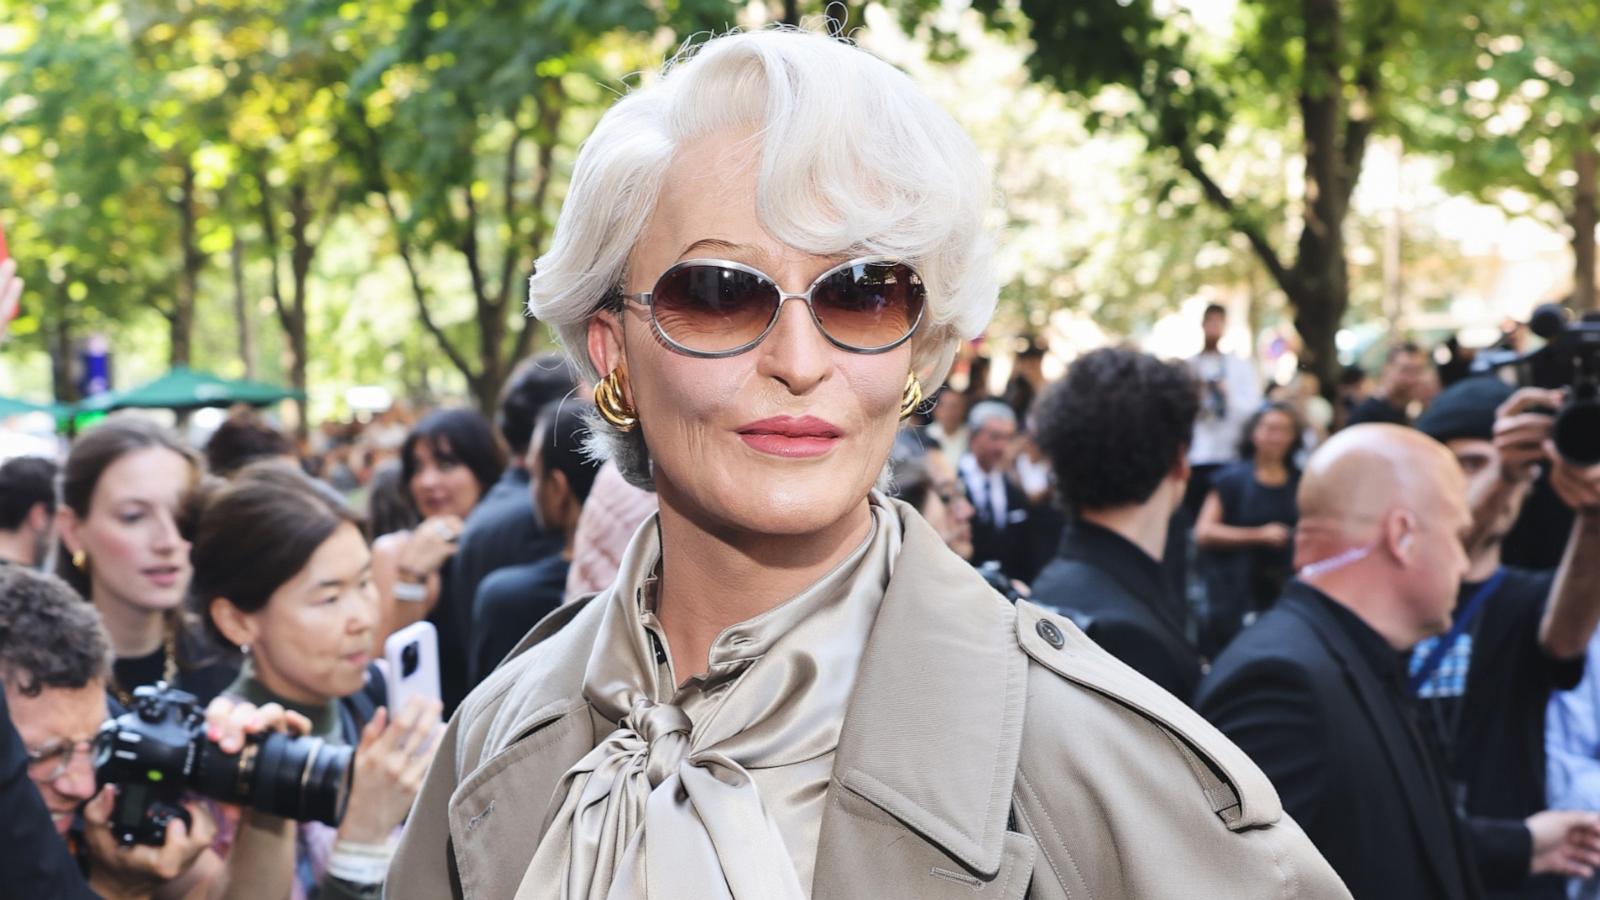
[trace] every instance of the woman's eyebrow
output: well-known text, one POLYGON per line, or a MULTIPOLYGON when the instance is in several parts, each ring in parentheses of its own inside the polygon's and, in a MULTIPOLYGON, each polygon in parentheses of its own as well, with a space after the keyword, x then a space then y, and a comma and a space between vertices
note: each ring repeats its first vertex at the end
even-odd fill
POLYGON ((693 251, 704 249, 738 252, 755 252, 747 245, 716 238, 702 238, 691 243, 682 250, 678 256, 679 260, 685 258, 693 251))

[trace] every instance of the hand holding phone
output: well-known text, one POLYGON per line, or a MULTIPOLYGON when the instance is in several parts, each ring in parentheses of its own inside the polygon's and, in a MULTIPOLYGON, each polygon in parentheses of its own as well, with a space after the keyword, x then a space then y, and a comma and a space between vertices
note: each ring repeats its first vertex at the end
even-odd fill
POLYGON ((437 635, 435 627, 428 621, 419 621, 392 634, 385 640, 385 652, 388 708, 393 712, 401 711, 412 696, 422 696, 436 701, 441 698, 437 635))

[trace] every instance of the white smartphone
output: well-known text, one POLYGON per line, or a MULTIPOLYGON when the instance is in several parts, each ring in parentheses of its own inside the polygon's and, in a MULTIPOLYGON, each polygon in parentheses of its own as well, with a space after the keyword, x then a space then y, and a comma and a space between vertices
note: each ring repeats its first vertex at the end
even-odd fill
POLYGON ((388 707, 392 717, 399 714, 411 696, 422 696, 437 700, 441 699, 438 644, 435 626, 426 621, 419 621, 392 634, 385 640, 385 676, 387 683, 388 707))

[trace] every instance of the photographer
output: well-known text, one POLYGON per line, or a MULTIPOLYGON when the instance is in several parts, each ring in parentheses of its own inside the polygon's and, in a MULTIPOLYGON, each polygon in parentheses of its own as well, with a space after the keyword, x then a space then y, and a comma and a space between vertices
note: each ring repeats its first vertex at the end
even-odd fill
POLYGON ((371 581, 371 557, 354 517, 333 490, 287 465, 269 462, 250 465, 203 503, 193 547, 194 597, 215 637, 244 653, 244 669, 223 695, 257 704, 277 703, 306 717, 311 734, 335 745, 354 746, 354 771, 347 807, 337 830, 320 822, 300 822, 297 841, 283 848, 278 868, 293 875, 293 897, 376 897, 386 871, 394 833, 407 814, 439 736, 440 702, 417 697, 391 717, 383 681, 369 669, 369 652, 378 623, 378 600, 371 581))
MULTIPOLYGON (((1416 422, 1416 429, 1445 444, 1465 472, 1472 523, 1464 541, 1470 564, 1458 594, 1452 630, 1419 643, 1410 656, 1411 684, 1423 712, 1448 754, 1448 773, 1472 827, 1480 868, 1487 886, 1511 885, 1526 877, 1540 841, 1535 814, 1545 809, 1545 711, 1554 693, 1575 687, 1583 673, 1586 646, 1600 618, 1600 581, 1595 576, 1600 540, 1593 513, 1582 513, 1567 546, 1567 562, 1558 570, 1534 570, 1502 565, 1501 545, 1521 510, 1541 465, 1547 465, 1563 501, 1580 510, 1595 504, 1600 468, 1583 469, 1562 458, 1550 441, 1552 417, 1539 409, 1560 407, 1561 392, 1532 388, 1515 390, 1493 377, 1472 377, 1445 390, 1416 422)), ((1561 897, 1562 882, 1554 876, 1530 880, 1516 887, 1516 897, 1561 897)))
MULTIPOLYGON (((98 789, 91 757, 91 742, 108 715, 105 686, 110 660, 109 642, 92 607, 82 602, 68 585, 53 577, 16 567, 0 567, 0 673, 6 705, 24 746, 27 773, 58 835, 93 891, 104 898, 206 897, 270 897, 271 891, 257 891, 266 872, 250 864, 281 837, 258 831, 237 861, 225 869, 208 848, 217 829, 204 804, 185 802, 193 827, 177 819, 168 828, 162 846, 121 846, 107 826, 115 788, 98 789)), ((216 737, 239 745, 245 733, 305 724, 277 707, 256 708, 220 702, 211 710, 209 722, 216 737)), ((19 888, 25 896, 48 896, 49 885, 10 882, 15 873, 6 871, 7 888, 19 888)), ((22 812, 7 806, 8 816, 22 812)))

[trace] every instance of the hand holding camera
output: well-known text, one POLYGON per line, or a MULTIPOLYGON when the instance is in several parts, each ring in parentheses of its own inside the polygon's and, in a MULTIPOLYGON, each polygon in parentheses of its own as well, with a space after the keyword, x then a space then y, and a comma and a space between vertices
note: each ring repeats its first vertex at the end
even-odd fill
POLYGON ((1556 437, 1557 417, 1552 411, 1566 408, 1569 392, 1562 389, 1522 388, 1512 395, 1497 411, 1494 432, 1494 442, 1501 458, 1503 478, 1508 483, 1517 484, 1532 481, 1537 475, 1538 464, 1549 461, 1551 467, 1551 486, 1564 504, 1581 512, 1600 512, 1600 463, 1586 465, 1562 451, 1556 437))
POLYGON ((310 723, 272 703, 259 709, 218 699, 204 712, 193 695, 159 684, 136 689, 130 711, 105 723, 95 741, 97 781, 118 786, 108 819, 111 833, 122 845, 164 846, 173 823, 181 823, 187 832, 195 829, 192 807, 182 801, 187 791, 280 817, 338 825, 349 793, 352 750, 304 735, 310 723))

